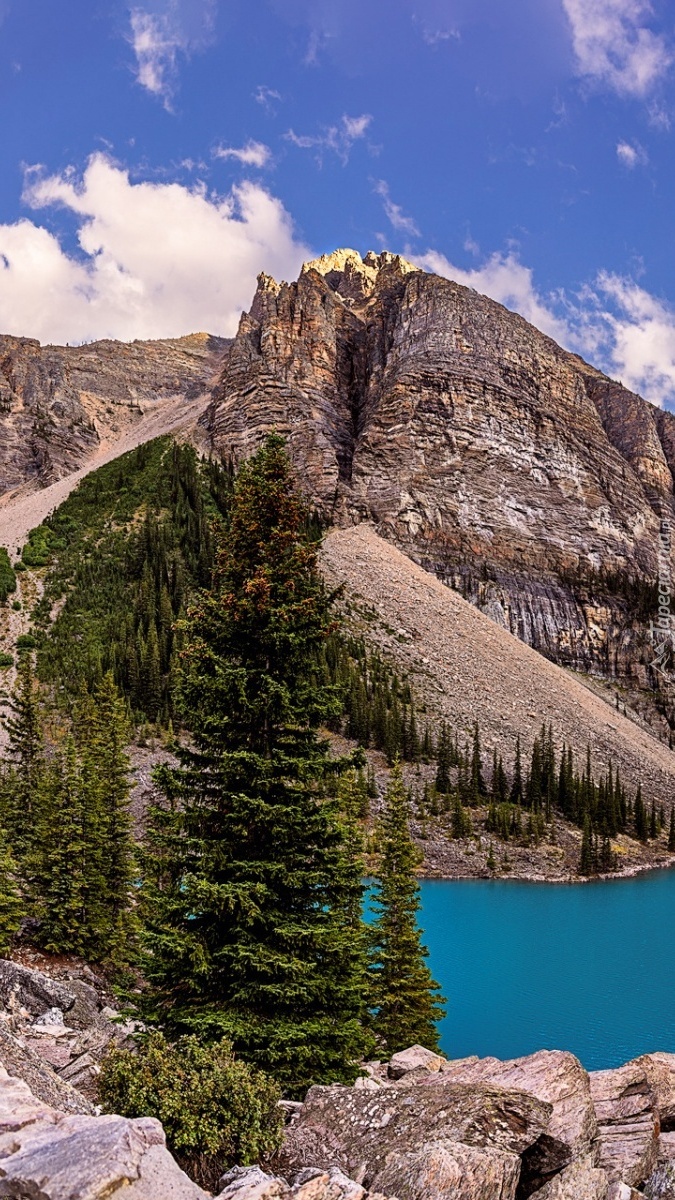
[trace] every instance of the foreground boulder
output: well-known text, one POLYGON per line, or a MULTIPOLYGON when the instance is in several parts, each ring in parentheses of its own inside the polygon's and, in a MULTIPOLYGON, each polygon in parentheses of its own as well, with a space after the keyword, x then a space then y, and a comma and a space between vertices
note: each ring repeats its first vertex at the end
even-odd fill
MULTIPOLYGON (((571 1164, 534 1194, 531 1200, 608 1200, 609 1182, 607 1172, 595 1166, 593 1155, 588 1155, 571 1164)), ((625 1199, 629 1200, 630 1188, 625 1199)), ((615 1200, 621 1200, 618 1195, 615 1200)))
POLYGON ((0 1067, 0 1197, 13 1197, 17 1200, 105 1200, 121 1188, 127 1200, 206 1200, 207 1194, 189 1180, 166 1149, 164 1134, 160 1123, 150 1118, 131 1120, 116 1116, 67 1115, 38 1100, 24 1082, 13 1078, 0 1067))
POLYGON ((218 1193, 219 1200, 397 1200, 372 1192, 366 1192, 364 1188, 348 1178, 337 1167, 325 1172, 315 1168, 307 1168, 298 1173, 291 1186, 281 1177, 266 1174, 259 1167, 235 1168, 221 1178, 218 1193))
POLYGON ((427 1200, 431 1197, 453 1200, 511 1200, 515 1197, 520 1171, 520 1162, 517 1156, 492 1147, 478 1148, 445 1139, 425 1144, 415 1151, 389 1153, 385 1167, 375 1176, 372 1187, 385 1192, 394 1192, 404 1200, 427 1200))
POLYGON ((619 1181, 636 1188, 650 1176, 657 1164, 659 1145, 660 1122, 655 1106, 653 1093, 643 1065, 637 1060, 617 1069, 590 1073, 590 1086, 599 1126, 597 1144, 599 1165, 607 1171, 610 1181, 619 1181))
POLYGON ((552 1105, 522 1091, 482 1083, 464 1084, 435 1075, 433 1085, 408 1086, 405 1081, 373 1091, 340 1087, 313 1087, 290 1127, 276 1167, 285 1178, 304 1166, 328 1169, 335 1165, 368 1189, 393 1192, 401 1200, 415 1200, 427 1196, 483 1200, 512 1200, 520 1173, 519 1156, 536 1143, 551 1121, 552 1105))
POLYGON ((598 1133, 598 1125, 590 1088, 589 1075, 574 1055, 559 1051, 542 1051, 516 1060, 502 1061, 494 1058, 462 1060, 444 1063, 441 1069, 443 1077, 467 1083, 480 1081, 523 1091, 552 1106, 551 1118, 546 1130, 526 1154, 525 1170, 530 1177, 545 1182, 547 1177, 562 1170, 576 1159, 588 1154, 598 1133))

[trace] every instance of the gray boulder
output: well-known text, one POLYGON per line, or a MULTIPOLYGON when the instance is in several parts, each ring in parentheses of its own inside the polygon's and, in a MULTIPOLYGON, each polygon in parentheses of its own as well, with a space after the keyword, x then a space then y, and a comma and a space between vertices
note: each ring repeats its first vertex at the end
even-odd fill
POLYGON ((590 1089, 589 1075, 574 1055, 559 1051, 541 1051, 531 1055, 504 1062, 494 1058, 460 1060, 443 1064, 441 1068, 442 1078, 468 1083, 483 1081, 506 1088, 522 1090, 552 1106, 552 1115, 546 1131, 526 1155, 525 1172, 533 1177, 540 1176, 543 1183, 546 1177, 561 1170, 576 1159, 588 1153, 598 1133, 598 1126, 590 1089))
POLYGON ((599 1129, 597 1141, 598 1165, 606 1170, 611 1182, 619 1181, 635 1189, 650 1176, 657 1163, 660 1125, 652 1090, 643 1066, 637 1060, 617 1069, 590 1073, 591 1094, 597 1115, 599 1129))
POLYGON ((445 1139, 425 1144, 416 1151, 390 1153, 384 1166, 375 1177, 372 1186, 380 1191, 391 1194, 395 1193, 399 1200, 473 1200, 514 1200, 520 1172, 520 1162, 517 1156, 492 1147, 478 1148, 445 1139))
POLYGON ((225 1174, 219 1181, 217 1194, 220 1200, 290 1200, 291 1194, 290 1188, 284 1180, 276 1176, 270 1176, 257 1167, 253 1166, 248 1168, 236 1167, 225 1174))
POLYGON ((552 1105, 526 1093, 482 1083, 466 1084, 437 1077, 433 1085, 409 1087, 403 1082, 373 1092, 341 1087, 312 1087, 299 1114, 287 1131, 285 1141, 276 1161, 276 1169, 288 1177, 305 1165, 327 1170, 336 1165, 348 1176, 367 1187, 373 1187, 393 1155, 415 1155, 433 1142, 460 1142, 480 1150, 495 1150, 518 1157, 541 1137, 551 1121, 552 1105))
POLYGON ((166 1149, 163 1130, 159 1122, 148 1118, 130 1120, 117 1116, 67 1115, 37 1100, 23 1081, 12 1078, 0 1067, 0 1197, 12 1197, 16 1200, 104 1200, 122 1188, 128 1200, 207 1200, 207 1194, 193 1184, 180 1169, 166 1149))
POLYGON ((604 1169, 595 1167, 593 1155, 587 1155, 571 1164, 541 1189, 532 1194, 531 1200, 608 1200, 609 1183, 607 1173, 604 1169))
POLYGON ((675 1129, 675 1054, 659 1052, 644 1055, 634 1060, 632 1064, 628 1064, 644 1071, 652 1091, 655 1105, 660 1121, 662 1130, 671 1131, 675 1129))
POLYGON ((74 1006, 76 998, 74 992, 64 984, 41 973, 9 960, 0 959, 0 1003, 10 1011, 23 1008, 28 1014, 37 1017, 51 1009, 58 1008, 64 1014, 74 1006))
POLYGON ((388 1065, 388 1076, 396 1081, 413 1072, 437 1073, 446 1060, 441 1056, 417 1044, 393 1055, 388 1065))

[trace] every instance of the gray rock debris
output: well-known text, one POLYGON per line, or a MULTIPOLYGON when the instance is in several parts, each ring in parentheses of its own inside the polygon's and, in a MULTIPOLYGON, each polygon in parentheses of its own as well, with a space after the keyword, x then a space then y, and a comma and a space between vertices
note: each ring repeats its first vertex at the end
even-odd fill
MULTIPOLYGON (((541 1189, 532 1195, 531 1200, 608 1200, 609 1181, 606 1170, 595 1167, 593 1155, 587 1155, 571 1164, 541 1189)), ((627 1200, 632 1189, 627 1189, 627 1200)))

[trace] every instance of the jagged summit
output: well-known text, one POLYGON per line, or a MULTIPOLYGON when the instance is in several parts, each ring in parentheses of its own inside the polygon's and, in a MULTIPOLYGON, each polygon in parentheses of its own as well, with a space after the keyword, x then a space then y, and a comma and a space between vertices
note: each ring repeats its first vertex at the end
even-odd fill
POLYGON ((419 269, 402 256, 386 251, 379 254, 371 250, 362 258, 358 251, 348 248, 342 248, 303 264, 302 275, 314 270, 324 277, 331 288, 345 300, 357 303, 372 296, 383 275, 387 281, 396 277, 400 278, 419 269))

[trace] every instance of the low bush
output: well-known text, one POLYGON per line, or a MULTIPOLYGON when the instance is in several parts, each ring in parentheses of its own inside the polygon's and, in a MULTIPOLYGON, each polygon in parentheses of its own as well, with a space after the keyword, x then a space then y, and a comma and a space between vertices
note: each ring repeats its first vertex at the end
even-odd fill
POLYGON ((281 1144, 283 1123, 279 1086, 259 1070, 235 1059, 228 1040, 205 1046, 194 1036, 182 1037, 172 1046, 161 1033, 154 1033, 141 1043, 137 1052, 115 1049, 104 1060, 99 1082, 101 1100, 106 1111, 129 1117, 153 1116, 162 1122, 170 1149, 184 1170, 203 1187, 213 1189, 222 1173, 234 1164, 247 1165, 274 1152, 281 1144))
POLYGON ((29 533, 28 540, 22 551, 22 560, 25 567, 37 568, 49 565, 51 557, 51 547, 52 535, 50 530, 45 526, 39 526, 29 533))
POLYGON ((22 603, 18 600, 14 600, 12 604, 12 609, 16 611, 21 611, 22 607, 22 603))
POLYGON ((4 547, 0 547, 0 602, 4 603, 10 594, 16 591, 17 583, 15 572, 12 567, 10 559, 7 551, 4 547))
POLYGON ((18 636, 16 645, 18 650, 31 650, 35 648, 37 644, 36 639, 33 634, 28 633, 18 636))
POLYGON ((0 669, 12 667, 14 664, 14 658, 12 654, 5 652, 0 652, 0 669))

